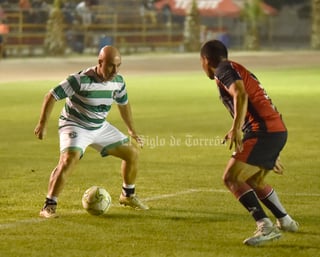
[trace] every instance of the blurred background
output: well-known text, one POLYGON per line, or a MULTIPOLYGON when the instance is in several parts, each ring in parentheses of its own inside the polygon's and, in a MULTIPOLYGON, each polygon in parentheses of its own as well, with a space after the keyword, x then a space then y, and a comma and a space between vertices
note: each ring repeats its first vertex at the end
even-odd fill
POLYGON ((254 51, 262 49, 272 50, 293 49, 320 49, 320 1, 315 0, 148 0, 11 0, 0 0, 0 58, 5 58, 25 56, 61 56, 69 54, 92 54, 96 55, 101 47, 107 44, 114 44, 125 54, 152 52, 193 52, 198 51, 202 43, 209 39, 220 39, 229 47, 234 49, 254 51))

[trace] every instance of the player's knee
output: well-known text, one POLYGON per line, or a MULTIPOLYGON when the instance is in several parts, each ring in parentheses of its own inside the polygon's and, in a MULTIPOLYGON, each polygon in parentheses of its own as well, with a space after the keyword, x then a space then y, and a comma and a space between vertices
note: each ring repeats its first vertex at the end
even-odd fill
POLYGON ((61 168, 61 170, 68 170, 74 166, 77 162, 79 159, 79 153, 75 152, 65 152, 67 153, 63 153, 60 158, 59 164, 61 168))
POLYGON ((222 178, 223 182, 228 188, 233 185, 238 183, 242 182, 241 179, 241 177, 237 174, 239 173, 234 172, 231 170, 226 170, 224 173, 222 178))
POLYGON ((128 157, 129 158, 128 161, 131 161, 136 162, 138 160, 139 156, 139 151, 137 147, 133 145, 130 145, 128 157))
POLYGON ((232 178, 229 173, 225 172, 223 175, 222 179, 225 186, 229 187, 230 185, 230 183, 231 185, 233 181, 232 178))

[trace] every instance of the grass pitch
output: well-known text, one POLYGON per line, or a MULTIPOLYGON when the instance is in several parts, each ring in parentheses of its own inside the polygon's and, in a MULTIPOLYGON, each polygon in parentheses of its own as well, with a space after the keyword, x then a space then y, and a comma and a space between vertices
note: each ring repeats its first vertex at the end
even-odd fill
MULTIPOLYGON (((63 103, 57 103, 49 124, 47 138, 43 141, 37 140, 33 134, 44 94, 59 81, 44 81, 0 84, 1 101, 0 154, 1 169, 0 176, 0 256, 4 256, 127 257, 135 256, 144 257, 198 257, 213 256, 217 257, 296 256, 318 256, 320 248, 319 211, 320 182, 319 173, 320 162, 318 156, 320 119, 318 112, 320 89, 319 67, 312 69, 266 69, 255 72, 278 108, 283 115, 289 131, 289 139, 281 157, 287 169, 283 176, 271 174, 268 181, 275 187, 287 210, 301 225, 301 230, 295 234, 284 233, 279 241, 261 247, 253 248, 242 245, 242 240, 251 235, 256 228, 252 218, 224 187, 221 178, 224 167, 231 153, 226 146, 219 144, 231 125, 231 119, 219 100, 215 84, 207 79, 202 72, 183 74, 136 76, 127 76, 127 82, 137 130, 145 137, 145 148, 141 151, 140 168, 137 184, 137 193, 151 207, 151 211, 141 212, 120 207, 117 202, 121 186, 121 178, 119 173, 120 161, 112 157, 102 158, 90 148, 69 180, 59 200, 58 210, 60 215, 59 219, 47 220, 37 218, 45 196, 49 174, 58 161, 57 119, 63 103), (89 215, 81 208, 81 195, 90 185, 102 185, 109 191, 113 199, 113 205, 105 216, 97 217, 89 215)), ((111 123, 126 131, 114 105, 109 118, 111 123)))

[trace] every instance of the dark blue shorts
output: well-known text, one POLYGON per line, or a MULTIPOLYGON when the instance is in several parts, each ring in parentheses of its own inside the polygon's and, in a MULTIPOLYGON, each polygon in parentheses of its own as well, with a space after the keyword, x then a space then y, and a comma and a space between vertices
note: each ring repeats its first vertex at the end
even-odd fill
POLYGON ((287 131, 283 132, 265 133, 253 134, 249 134, 244 136, 243 143, 243 151, 239 153, 237 152, 233 154, 234 158, 245 163, 263 168, 267 170, 272 170, 279 155, 281 151, 285 145, 287 140, 287 131))

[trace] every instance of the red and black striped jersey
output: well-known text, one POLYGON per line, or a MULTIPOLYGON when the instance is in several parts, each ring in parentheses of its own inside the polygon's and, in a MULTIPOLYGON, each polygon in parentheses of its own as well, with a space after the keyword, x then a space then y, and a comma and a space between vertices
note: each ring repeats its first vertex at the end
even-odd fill
POLYGON ((256 76, 249 71, 243 66, 235 62, 228 60, 229 61, 224 61, 219 64, 215 72, 215 78, 220 94, 220 98, 233 117, 234 113, 234 109, 233 98, 226 89, 230 87, 236 80, 242 80, 248 97, 248 107, 244 124, 242 128, 244 133, 253 132, 277 132, 286 131, 286 128, 281 116, 257 78, 256 76))

